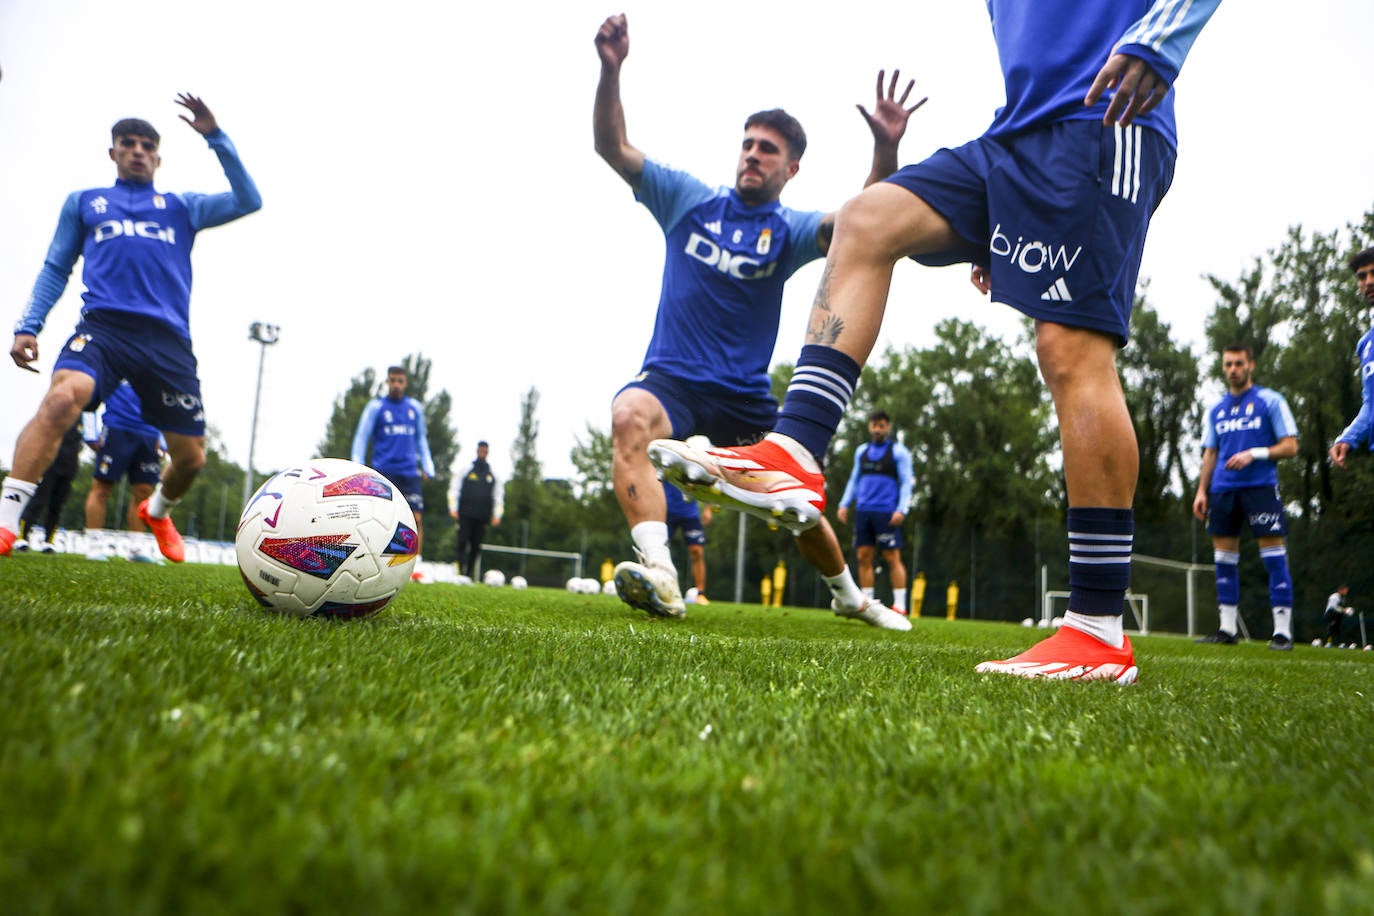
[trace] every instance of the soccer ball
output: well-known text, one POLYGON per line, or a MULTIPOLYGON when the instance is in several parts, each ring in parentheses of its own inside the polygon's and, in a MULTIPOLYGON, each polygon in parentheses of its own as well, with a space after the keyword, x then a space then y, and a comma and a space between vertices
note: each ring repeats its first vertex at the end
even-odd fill
POLYGON ((496 569, 492 569, 484 572, 482 581, 485 585, 495 587, 503 587, 506 583, 506 578, 503 572, 496 569))
POLYGON ((618 593, 613 579, 611 579, 602 584, 601 591, 604 595, 617 595, 618 593))
POLYGON ((413 512, 395 486, 371 468, 343 459, 322 458, 284 469, 265 482, 245 505, 236 531, 236 559, 246 587, 263 606, 294 617, 358 618, 377 613, 393 600, 410 579, 418 557, 419 539, 413 512))
POLYGON ((522 576, 517 575, 512 577, 509 583, 512 588, 517 589, 526 589, 528 584, 526 579, 522 576))

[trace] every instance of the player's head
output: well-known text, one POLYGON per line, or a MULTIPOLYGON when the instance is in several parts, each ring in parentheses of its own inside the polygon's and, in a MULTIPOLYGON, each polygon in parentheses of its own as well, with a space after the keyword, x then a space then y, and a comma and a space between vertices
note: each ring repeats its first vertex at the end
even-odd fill
POLYGON ((874 409, 868 415, 868 431, 875 442, 885 441, 890 431, 891 421, 887 412, 881 409, 874 409))
POLYGON ((400 366, 390 366, 387 370, 386 383, 389 397, 393 399, 398 400, 403 397, 408 385, 408 377, 405 368, 400 366))
POLYGON ((753 204, 770 202, 778 199, 784 186, 798 171, 800 159, 806 148, 806 135, 799 122, 780 108, 753 113, 745 122, 745 134, 737 167, 736 193, 748 203, 753 204))
POLYGON ((1374 304, 1374 246, 1363 250, 1352 256, 1347 264, 1355 276, 1359 293, 1368 303, 1374 304))
POLYGON ((127 118, 117 121, 111 128, 112 145, 109 151, 110 159, 116 163, 118 177, 127 181, 150 183, 160 162, 159 147, 160 136, 149 122, 135 118, 127 118))
POLYGON ((479 441, 477 444, 477 458, 485 460, 489 451, 489 444, 485 441, 479 441))
POLYGON ((1242 392, 1250 387, 1254 364, 1251 348, 1246 344, 1234 343, 1224 348, 1222 356, 1222 368, 1229 390, 1236 394, 1242 392))

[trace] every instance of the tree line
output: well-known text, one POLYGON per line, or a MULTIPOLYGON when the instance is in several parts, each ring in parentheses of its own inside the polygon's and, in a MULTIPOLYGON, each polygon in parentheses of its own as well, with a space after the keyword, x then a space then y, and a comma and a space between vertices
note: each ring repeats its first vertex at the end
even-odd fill
MULTIPOLYGON (((1374 572, 1364 558, 1374 555, 1374 458, 1362 456, 1341 472, 1326 457, 1327 448, 1361 406, 1355 343, 1374 318, 1354 288, 1345 260, 1374 240, 1373 210, 1358 223, 1327 234, 1292 228, 1278 245, 1234 278, 1207 277, 1216 298, 1205 324, 1205 352, 1178 341, 1151 303, 1147 282, 1138 293, 1129 341, 1117 363, 1138 438, 1140 473, 1135 504, 1137 553, 1209 565, 1211 540, 1190 511, 1200 463, 1203 409, 1221 395, 1220 352, 1228 343, 1248 343, 1257 359, 1255 382, 1284 394, 1299 426, 1299 455, 1279 463, 1280 488, 1290 514, 1289 553, 1295 588, 1295 620, 1318 619, 1327 594, 1338 584, 1349 583, 1353 597, 1374 592, 1374 572)), ((1050 589, 1067 587, 1063 481, 1054 412, 1035 365, 1030 321, 1016 340, 1001 340, 971 322, 947 320, 937 325, 929 345, 889 349, 870 360, 825 463, 828 490, 837 501, 852 466, 853 449, 867 440, 866 413, 881 406, 893 417, 893 431, 912 451, 916 473, 915 497, 904 531, 910 576, 923 573, 928 583, 927 609, 943 611, 945 586, 960 583, 960 616, 1010 620, 1037 615, 1042 569, 1050 589)), ((502 526, 488 531, 488 543, 579 553, 593 577, 603 561, 625 559, 631 543, 612 488, 610 434, 591 422, 570 451, 574 474, 570 479, 546 479, 537 456, 539 392, 531 387, 523 399, 502 526)), ((756 522, 725 512, 708 529, 709 594, 732 599, 741 549, 745 600, 757 600, 761 580, 782 563, 789 571, 785 603, 823 607, 829 596, 786 534, 756 522)), ((430 360, 416 353, 402 361, 411 378, 408 394, 423 404, 437 476, 424 484, 426 559, 451 561, 456 540, 446 504, 461 447, 447 390, 430 391, 430 360)), ((178 513, 186 533, 214 539, 232 537, 243 470, 225 459, 217 436, 210 434, 207 467, 178 513)), ((317 455, 347 457, 361 409, 385 387, 370 367, 351 378, 335 401, 317 455)), ((1182 630, 1183 575, 1137 568, 1132 588, 1150 593, 1156 629, 1182 630)), ((1242 540, 1243 614, 1259 623, 1267 618, 1266 573, 1249 538, 1242 540)), ((560 585, 572 572, 565 562, 507 557, 499 562, 538 584, 560 585)), ((63 519, 77 528, 89 475, 81 476, 63 519)), ((1196 579, 1201 614, 1214 613, 1214 585, 1209 575, 1196 579)), ((784 392, 792 367, 782 364, 772 373, 775 397, 784 392)), ((852 531, 836 524, 843 544, 852 531)))

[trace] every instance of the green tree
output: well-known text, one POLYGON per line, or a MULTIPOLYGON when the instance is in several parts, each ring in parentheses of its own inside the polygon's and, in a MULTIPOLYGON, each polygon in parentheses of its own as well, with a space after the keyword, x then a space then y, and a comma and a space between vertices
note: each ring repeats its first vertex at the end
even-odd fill
POLYGON ((1198 453, 1197 437, 1201 422, 1198 357, 1189 346, 1174 342, 1169 324, 1163 323, 1142 292, 1137 298, 1131 319, 1131 340, 1119 355, 1118 368, 1139 448, 1139 472, 1134 507, 1137 529, 1137 551, 1175 557, 1184 546, 1178 535, 1186 536, 1191 522, 1191 504, 1196 480, 1191 471, 1192 457, 1198 453))

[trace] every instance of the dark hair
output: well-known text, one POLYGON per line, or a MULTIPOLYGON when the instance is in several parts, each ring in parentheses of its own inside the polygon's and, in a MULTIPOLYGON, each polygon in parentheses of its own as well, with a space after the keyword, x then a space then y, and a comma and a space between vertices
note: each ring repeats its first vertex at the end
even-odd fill
POLYGON ((489 443, 484 440, 477 442, 477 448, 482 448, 484 447, 489 448, 489 443))
POLYGON ((116 122, 111 129, 112 144, 121 136, 138 136, 150 139, 156 144, 160 143, 160 136, 154 127, 146 120, 135 118, 125 118, 116 122))
POLYGON ((880 421, 878 420, 891 422, 891 418, 885 410, 879 409, 873 409, 868 415, 868 422, 880 421))
POLYGON ((787 144, 790 157, 795 160, 800 160, 807 146, 806 134, 799 122, 792 116, 782 109, 773 109, 754 113, 745 121, 744 130, 754 126, 763 126, 772 129, 782 136, 787 144))
POLYGON ((398 374, 402 376, 407 376, 407 370, 402 366, 389 366, 387 370, 387 375, 398 374))
POLYGON ((1349 269, 1354 272, 1363 267, 1374 264, 1374 247, 1369 247, 1357 253, 1350 258, 1348 262, 1349 269))
POLYGON ((1233 343, 1223 347, 1223 352, 1239 352, 1244 353, 1248 361, 1254 361, 1254 356, 1251 347, 1245 344, 1237 343, 1233 343))

